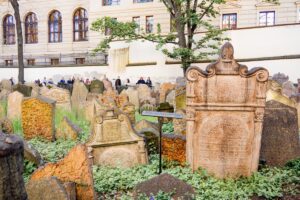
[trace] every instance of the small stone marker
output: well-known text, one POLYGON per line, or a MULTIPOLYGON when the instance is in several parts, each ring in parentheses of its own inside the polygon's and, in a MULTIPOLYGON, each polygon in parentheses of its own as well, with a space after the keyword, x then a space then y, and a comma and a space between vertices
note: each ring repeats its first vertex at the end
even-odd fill
POLYGON ((23 100, 22 105, 22 125, 24 136, 27 139, 31 139, 35 137, 41 137, 48 140, 52 141, 56 138, 54 133, 55 129, 54 125, 55 119, 55 101, 39 96, 41 97, 28 98, 23 100))
POLYGON ((17 136, 12 134, 8 135, 4 134, 0 132, 0 200, 8 200, 12 199, 25 200, 27 199, 27 196, 24 183, 23 176, 22 177, 23 171, 24 161, 23 152, 24 148, 22 139, 17 136))
POLYGON ((21 117, 21 111, 22 103, 24 96, 23 94, 17 91, 14 92, 8 95, 7 111, 7 115, 8 119, 12 120, 16 119, 20 119, 21 117))
POLYGON ((219 59, 214 63, 210 64, 204 71, 197 67, 191 67, 186 71, 187 84, 186 93, 187 103, 186 113, 187 127, 187 160, 194 171, 200 167, 205 168, 209 173, 214 175, 219 178, 234 178, 242 176, 250 176, 253 172, 257 171, 259 160, 259 154, 261 143, 262 125, 263 121, 267 84, 269 74, 267 70, 263 68, 255 68, 249 71, 247 67, 236 62, 234 58, 234 48, 228 41, 222 48, 219 59))
POLYGON ((70 139, 75 140, 77 139, 79 135, 82 130, 76 125, 71 122, 67 117, 64 117, 58 128, 56 132, 56 139, 60 138, 65 139, 70 139))
POLYGON ((297 109, 273 100, 266 103, 266 107, 265 111, 263 128, 261 150, 260 159, 265 161, 267 165, 272 166, 280 167, 285 165, 288 161, 300 157, 300 151, 299 134, 297 113, 297 109))
POLYGON ((171 193, 176 192, 172 195, 172 199, 180 200, 178 199, 190 200, 194 199, 195 195, 195 193, 193 187, 173 176, 165 173, 160 175, 143 182, 138 184, 135 188, 134 191, 134 200, 138 200, 140 195, 144 194, 151 199, 154 197, 151 195, 156 195, 161 191, 167 193, 171 193))
POLYGON ((37 180, 31 180, 26 186, 26 190, 28 193, 28 199, 31 200, 69 200, 68 195, 61 181, 60 181, 55 177, 50 177, 45 179, 37 180))

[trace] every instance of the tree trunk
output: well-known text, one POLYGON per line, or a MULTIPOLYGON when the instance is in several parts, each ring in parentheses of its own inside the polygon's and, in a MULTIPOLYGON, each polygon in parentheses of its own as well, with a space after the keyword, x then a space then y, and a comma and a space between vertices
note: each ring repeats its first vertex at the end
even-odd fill
POLYGON ((24 152, 23 141, 18 136, 14 135, 7 135, 0 132, 0 200, 28 200, 26 192, 23 178, 22 173, 23 175, 24 156, 24 152))
POLYGON ((19 69, 18 82, 21 84, 25 83, 24 82, 24 67, 23 50, 23 41, 22 28, 20 14, 19 9, 19 5, 17 0, 9 0, 14 10, 14 14, 16 22, 17 39, 18 51, 18 63, 19 69))

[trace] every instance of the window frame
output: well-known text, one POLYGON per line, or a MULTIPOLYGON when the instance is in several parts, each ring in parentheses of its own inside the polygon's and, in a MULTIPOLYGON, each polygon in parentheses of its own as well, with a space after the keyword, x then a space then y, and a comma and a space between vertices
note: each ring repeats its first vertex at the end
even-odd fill
POLYGON ((35 66, 36 64, 35 59, 27 59, 27 66, 35 66))
POLYGON ((121 0, 102 0, 102 6, 115 6, 120 5, 121 0), (116 3, 113 3, 114 2, 116 3))
POLYGON ((11 59, 7 59, 9 60, 5 60, 5 66, 13 66, 13 60, 11 59))
POLYGON ((75 42, 88 41, 88 33, 89 29, 88 18, 88 13, 86 9, 82 8, 77 8, 74 13, 73 16, 73 41, 75 42), (80 18, 76 19, 76 15, 78 11, 79 13, 79 17, 80 18), (76 28, 76 23, 78 23, 78 31, 76 28), (76 39, 76 33, 78 33, 78 39, 76 39), (82 17, 82 12, 80 11, 83 11, 83 15, 82 17))
POLYGON ((50 62, 51 66, 55 66, 60 64, 60 59, 58 58, 50 58, 50 62), (56 61, 57 61, 57 62, 56 63, 56 61))
POLYGON ((133 21, 136 25, 137 23, 137 28, 135 30, 136 33, 140 33, 141 29, 141 17, 139 16, 135 16, 133 17, 132 18, 132 23, 133 21), (138 24, 137 21, 134 20, 137 19, 138 19, 138 24))
POLYGON ((58 43, 62 42, 63 33, 62 30, 62 17, 61 12, 57 10, 53 10, 49 15, 48 20, 48 42, 51 43, 58 43), (53 22, 51 18, 53 14, 54 16, 56 12, 57 14, 58 12, 58 19, 55 19, 55 15, 53 20, 53 22), (58 31, 55 31, 55 27, 57 27, 58 31), (54 30, 51 30, 51 27, 52 25, 54 30), (54 38, 53 36, 54 40, 51 39, 53 34, 54 38), (57 40, 56 37, 56 33, 57 35, 57 40))
POLYGON ((238 13, 231 12, 233 13, 223 13, 221 17, 222 17, 221 20, 221 25, 222 29, 225 29, 233 30, 237 29, 238 19, 238 13), (229 22, 228 20, 229 24, 228 22, 226 25, 227 26, 229 27, 225 28, 224 24, 225 26, 224 22, 223 24, 224 20, 224 17, 227 16, 228 16, 229 22), (230 24, 231 20, 232 15, 233 16, 235 16, 235 27, 232 27, 233 24, 230 24))
POLYGON ((12 45, 16 44, 16 26, 14 18, 14 16, 10 14, 7 14, 6 16, 5 14, 2 25, 3 31, 3 44, 6 45, 12 45), (9 18, 12 18, 12 22, 11 24, 9 18), (13 30, 13 32, 10 31, 13 30))
POLYGON ((150 16, 146 16, 145 19, 145 24, 146 28, 145 26, 145 32, 148 33, 153 33, 154 31, 154 16, 152 15, 148 15, 150 16), (148 23, 146 22, 148 22, 148 18, 149 18, 152 17, 152 31, 149 31, 148 27, 148 23))
POLYGON ((276 11, 274 10, 261 10, 263 11, 259 11, 258 14, 258 26, 274 26, 276 23, 276 11), (269 13, 273 13, 274 14, 273 23, 272 25, 268 25, 268 15, 269 13), (261 19, 260 21, 261 17, 261 14, 264 13, 266 14, 265 21, 265 23, 263 24, 261 24, 261 19))
POLYGON ((24 22, 25 30, 25 44, 34 44, 38 43, 38 21, 36 13, 30 12, 26 15, 25 20, 25 24, 24 22))
POLYGON ((86 60, 85 58, 81 57, 79 58, 75 58, 75 64, 78 65, 84 65, 86 60), (79 61, 79 62, 78 63, 78 61, 79 61), (82 61, 84 62, 81 62, 82 61))

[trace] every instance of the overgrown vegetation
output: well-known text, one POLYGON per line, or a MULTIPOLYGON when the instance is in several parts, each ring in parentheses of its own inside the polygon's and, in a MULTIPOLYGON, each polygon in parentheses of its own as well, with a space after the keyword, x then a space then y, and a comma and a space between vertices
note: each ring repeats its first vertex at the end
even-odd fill
POLYGON ((169 122, 162 125, 162 132, 168 134, 174 133, 174 129, 173 122, 169 122))
MULTIPOLYGON (((219 180, 208 175, 206 171, 201 168, 193 173, 191 169, 187 166, 183 167, 173 164, 168 163, 164 160, 164 173, 168 173, 186 182, 194 187, 196 192, 196 199, 202 200, 203 199, 248 199, 255 195, 269 199, 273 199, 277 197, 281 197, 285 194, 294 195, 300 192, 296 189, 300 187, 299 167, 300 159, 292 162, 283 168, 267 168, 255 173, 250 178, 240 178, 236 180, 231 179, 227 180, 219 180)), ((93 172, 94 174, 95 190, 103 197, 107 197, 112 198, 124 196, 128 199, 132 192, 132 189, 139 183, 149 179, 157 175, 158 158, 154 155, 151 160, 151 164, 147 165, 138 166, 128 169, 105 167, 100 167, 94 166, 93 172)))

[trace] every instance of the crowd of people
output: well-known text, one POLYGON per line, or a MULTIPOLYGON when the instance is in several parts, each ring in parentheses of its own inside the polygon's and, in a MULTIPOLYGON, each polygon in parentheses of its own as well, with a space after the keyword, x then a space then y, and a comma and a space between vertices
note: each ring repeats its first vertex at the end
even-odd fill
MULTIPOLYGON (((39 86, 51 86, 58 85, 56 86, 61 87, 71 86, 73 85, 75 81, 75 77, 70 78, 66 80, 63 76, 56 84, 55 84, 52 78, 48 79, 45 76, 42 81, 39 79, 35 80, 35 84, 39 86)), ((132 85, 129 78, 126 79, 124 84, 122 84, 122 81, 119 75, 116 80, 115 78, 115 89, 119 91, 124 87, 128 88, 129 86, 133 86, 132 85)), ((146 80, 146 82, 143 77, 139 77, 141 78, 136 82, 136 85, 143 84, 147 85, 148 87, 152 88, 152 82, 149 76, 146 80)), ((85 78, 87 79, 81 78, 78 80, 86 85, 90 85, 93 80, 96 80, 95 76, 93 79, 85 78)), ((13 81, 13 79, 10 80, 13 81)))

